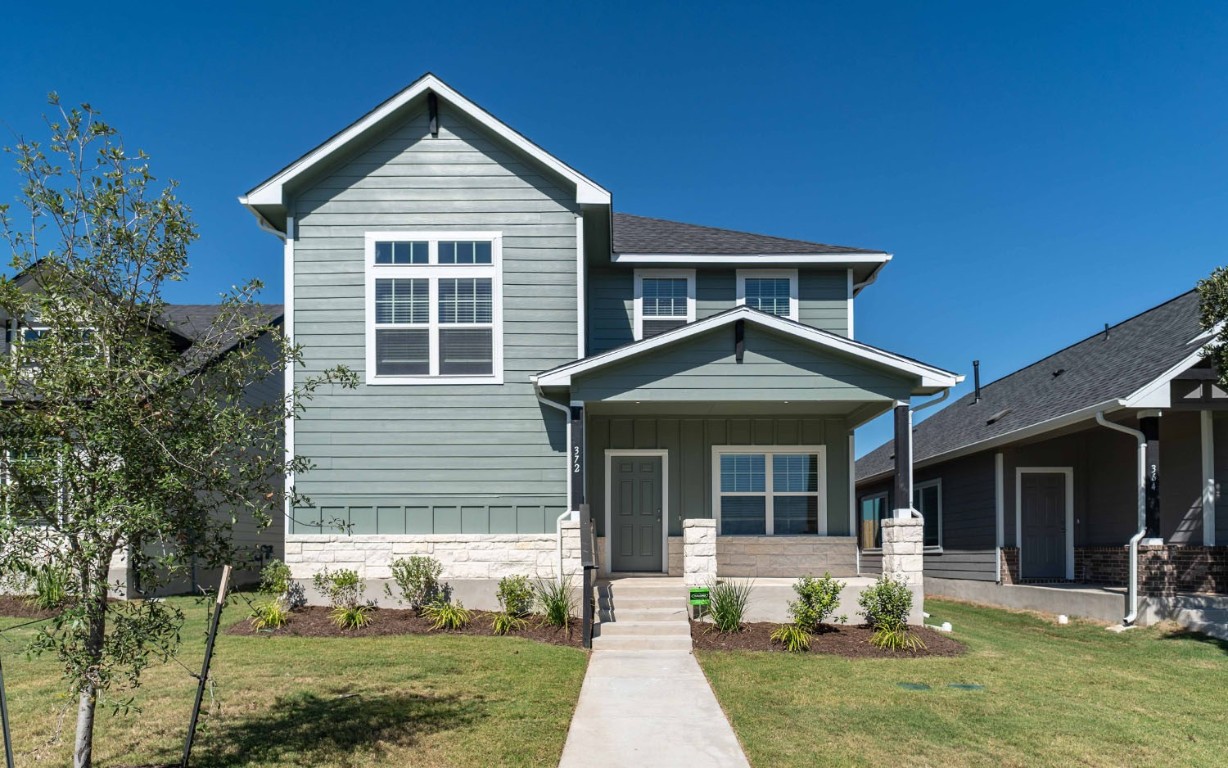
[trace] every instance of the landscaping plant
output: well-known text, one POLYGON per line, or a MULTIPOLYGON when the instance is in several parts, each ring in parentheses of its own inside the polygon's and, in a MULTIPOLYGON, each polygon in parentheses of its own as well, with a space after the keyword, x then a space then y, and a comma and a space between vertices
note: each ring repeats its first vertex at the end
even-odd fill
POLYGON ((716 629, 723 633, 740 632, 753 586, 752 580, 727 580, 712 583, 709 589, 710 604, 708 610, 716 629))
POLYGON ((572 593, 570 576, 561 580, 539 580, 536 587, 536 598, 542 609, 544 624, 569 630, 575 607, 575 600, 572 593))
POLYGON ((924 642, 910 630, 907 621, 912 608, 912 593, 906 584, 883 574, 873 586, 864 591, 858 599, 866 622, 875 631, 870 643, 886 650, 898 651, 903 650, 914 651, 926 648, 924 642))
POLYGON ((52 563, 48 563, 39 567, 34 575, 33 581, 34 593, 27 601, 29 605, 40 610, 51 611, 60 607, 68 601, 70 585, 68 571, 52 563))
POLYGON ((254 280, 228 292, 207 321, 187 332, 184 318, 165 301, 164 290, 188 277, 188 250, 198 231, 173 182, 158 182, 146 154, 126 147, 122 138, 89 104, 66 109, 52 93, 44 140, 17 136, 7 153, 18 173, 0 205, 0 236, 12 255, 0 287, 0 311, 17 322, 1 368, 0 448, 7 458, 0 494, 0 582, 45 565, 67 574, 70 598, 51 621, 30 636, 26 651, 54 656, 75 707, 76 735, 71 764, 79 768, 91 766, 97 705, 121 712, 131 708, 143 669, 172 657, 179 646, 183 615, 177 603, 151 600, 111 601, 109 572, 114 555, 127 552, 127 572, 147 595, 192 573, 246 561, 231 533, 238 520, 263 528, 286 509, 308 505, 283 478, 310 470, 310 461, 284 453, 282 436, 287 419, 299 417, 312 393, 329 384, 358 385, 352 371, 313 364, 282 397, 266 400, 247 396, 255 386, 275 384, 303 362, 302 350, 287 339, 276 315, 256 300, 262 285, 254 280), (37 320, 39 330, 23 327, 26 318, 37 320))
POLYGON ((420 614, 426 606, 434 601, 445 589, 441 584, 439 579, 442 573, 442 565, 434 558, 422 555, 416 555, 408 558, 397 559, 391 564, 392 580, 397 586, 398 594, 394 593, 390 585, 385 585, 385 593, 420 614))
POLYGON ((502 610, 493 617, 492 629, 496 635, 504 635, 512 631, 522 629, 528 625, 524 618, 532 609, 535 594, 526 576, 517 575, 501 578, 498 585, 497 598, 502 610))
POLYGON ((438 596, 424 607, 421 612, 433 622, 432 628, 436 630, 458 631, 465 628, 471 622, 471 613, 458 601, 454 604, 442 596, 438 596))
POLYGON ((281 628, 288 622, 291 610, 305 603, 301 585, 293 581, 289 566, 280 560, 272 560, 262 568, 259 592, 266 598, 252 606, 249 619, 253 628, 260 630, 281 628))
POLYGON ((781 644, 788 652, 800 652, 809 650, 811 638, 811 633, 795 622, 782 625, 773 632, 770 637, 772 642, 781 644))
POLYGON ((358 629, 370 624, 372 604, 365 600, 365 584, 357 572, 351 569, 340 569, 332 572, 325 568, 313 577, 313 584, 317 590, 327 597, 332 608, 330 615, 335 625, 343 629, 358 629))
MULTIPOLYGON (((808 633, 816 632, 835 612, 839 605, 840 596, 845 584, 832 577, 828 572, 822 578, 816 579, 808 576, 801 579, 792 586, 798 596, 798 600, 790 602, 788 608, 789 614, 795 624, 808 633)), ((847 616, 841 616, 836 619, 839 623, 847 622, 847 616)))

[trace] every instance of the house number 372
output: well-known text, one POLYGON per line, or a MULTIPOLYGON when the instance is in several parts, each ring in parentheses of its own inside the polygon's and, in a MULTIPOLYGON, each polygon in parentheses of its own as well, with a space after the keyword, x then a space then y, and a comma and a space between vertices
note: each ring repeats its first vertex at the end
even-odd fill
POLYGON ((573 473, 577 474, 581 473, 580 446, 573 446, 573 473))

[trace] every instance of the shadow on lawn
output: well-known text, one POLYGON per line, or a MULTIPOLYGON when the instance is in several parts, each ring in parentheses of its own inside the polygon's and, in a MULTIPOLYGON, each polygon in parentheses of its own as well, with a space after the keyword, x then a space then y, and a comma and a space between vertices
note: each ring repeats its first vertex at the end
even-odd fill
POLYGON ((192 764, 201 768, 291 762, 298 764, 345 763, 356 749, 379 757, 389 747, 411 746, 421 737, 435 733, 465 727, 485 717, 481 700, 462 700, 454 695, 436 697, 402 693, 350 693, 339 689, 323 694, 304 692, 279 697, 264 711, 242 718, 214 723, 215 732, 194 750, 192 764))
POLYGON ((1187 630, 1176 630, 1163 635, 1163 640, 1184 640, 1197 642, 1213 646, 1217 648, 1224 653, 1228 655, 1228 642, 1203 633, 1187 630))

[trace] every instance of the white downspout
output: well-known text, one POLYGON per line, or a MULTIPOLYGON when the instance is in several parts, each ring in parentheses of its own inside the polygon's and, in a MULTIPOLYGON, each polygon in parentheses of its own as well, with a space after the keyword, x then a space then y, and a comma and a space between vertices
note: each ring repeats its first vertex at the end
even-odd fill
MULTIPOLYGON (((567 509, 556 519, 556 560, 558 564, 557 577, 558 581, 562 583, 564 570, 562 540, 562 523, 572 517, 572 500, 570 496, 570 482, 568 482, 568 498, 567 509)), ((567 446, 571 445, 571 413, 570 408, 547 398, 542 392, 538 384, 535 380, 533 383, 535 395, 540 403, 560 411, 565 415, 566 433, 567 446)), ((568 447, 564 452, 564 456, 567 461, 567 467, 569 473, 571 465, 568 447)), ((567 479, 568 474, 564 473, 567 479)))
POLYGON ((1146 438, 1140 430, 1135 429, 1111 422, 1104 418, 1104 411, 1098 411, 1095 416, 1096 422, 1102 426, 1134 436, 1138 442, 1138 465, 1137 469, 1138 487, 1138 530, 1129 541, 1128 603, 1129 612, 1123 619, 1123 625, 1130 626, 1136 621, 1138 612, 1138 545, 1146 533, 1146 438))

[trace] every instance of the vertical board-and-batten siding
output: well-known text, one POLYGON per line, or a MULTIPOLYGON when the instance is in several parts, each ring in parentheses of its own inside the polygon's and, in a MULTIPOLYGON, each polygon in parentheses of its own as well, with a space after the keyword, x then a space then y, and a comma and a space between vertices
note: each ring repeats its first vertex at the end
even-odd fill
POLYGON ((713 517, 712 447, 726 445, 749 446, 826 446, 826 473, 828 536, 849 536, 848 425, 842 418, 797 417, 715 418, 685 417, 673 418, 590 415, 587 431, 588 470, 587 498, 600 535, 604 535, 606 482, 605 471, 605 450, 610 449, 668 450, 668 494, 667 507, 668 535, 681 536, 683 519, 713 517))
MULTIPOLYGON (((587 278, 588 330, 589 355, 596 354, 634 341, 634 269, 630 267, 591 268, 587 278)), ((803 269, 799 269, 799 321, 808 325, 843 335, 848 335, 847 271, 841 270, 803 269)), ((736 270, 732 268, 708 268, 701 266, 696 269, 696 321, 736 307, 736 270)))
POLYGON ((414 115, 295 194, 294 315, 295 340, 304 346, 306 363, 298 379, 337 364, 347 365, 362 377, 365 371, 364 234, 370 230, 502 232, 504 385, 359 385, 358 390, 327 389, 316 396, 295 428, 295 452, 312 460, 316 468, 295 478, 298 490, 311 498, 314 508, 296 510, 293 531, 307 534, 339 518, 355 533, 549 533, 566 505, 563 415, 538 403, 528 376, 573 359, 576 348, 576 206, 574 193, 444 103, 440 103, 438 138, 431 137, 426 112, 414 115))

